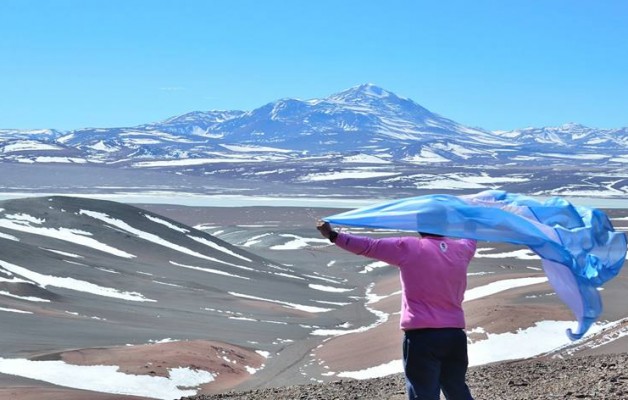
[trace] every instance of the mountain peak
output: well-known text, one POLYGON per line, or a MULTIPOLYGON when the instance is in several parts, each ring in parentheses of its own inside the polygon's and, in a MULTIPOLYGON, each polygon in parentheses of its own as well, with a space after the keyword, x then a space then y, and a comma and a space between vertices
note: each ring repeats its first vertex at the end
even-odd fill
POLYGON ((577 130, 592 129, 582 124, 571 122, 567 122, 569 123, 565 123, 559 127, 558 126, 559 129, 568 131, 571 130, 577 130))
POLYGON ((352 87, 344 91, 331 95, 328 100, 343 102, 362 102, 366 100, 395 99, 399 99, 399 97, 393 93, 371 83, 367 83, 352 87))

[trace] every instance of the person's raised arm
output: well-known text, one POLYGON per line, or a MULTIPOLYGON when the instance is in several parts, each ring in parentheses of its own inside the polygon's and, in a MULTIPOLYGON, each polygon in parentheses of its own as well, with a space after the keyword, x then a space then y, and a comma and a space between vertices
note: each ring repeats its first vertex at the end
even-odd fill
POLYGON ((392 265, 399 266, 407 255, 408 245, 408 238, 391 238, 375 239, 369 237, 336 232, 328 222, 318 221, 317 228, 323 237, 327 238, 341 248, 355 254, 382 261, 392 265))

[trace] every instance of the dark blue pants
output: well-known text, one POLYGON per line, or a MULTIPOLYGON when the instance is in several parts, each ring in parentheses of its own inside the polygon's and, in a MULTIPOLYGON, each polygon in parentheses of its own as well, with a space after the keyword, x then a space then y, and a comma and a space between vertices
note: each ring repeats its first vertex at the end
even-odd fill
POLYGON ((473 400, 465 380, 468 363, 467 346, 467 339, 464 330, 456 328, 436 328, 432 329, 422 329, 406 331, 404 336, 403 351, 404 367, 408 397, 409 400, 439 400, 441 389, 447 400, 473 400))

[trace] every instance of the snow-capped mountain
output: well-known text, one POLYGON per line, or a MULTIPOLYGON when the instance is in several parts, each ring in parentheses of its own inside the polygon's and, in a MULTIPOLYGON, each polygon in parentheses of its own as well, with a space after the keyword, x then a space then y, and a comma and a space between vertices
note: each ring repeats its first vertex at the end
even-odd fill
POLYGON ((565 190, 582 194, 601 189, 619 195, 628 192, 625 169, 628 164, 628 128, 598 129, 571 124, 556 127, 528 128, 511 131, 490 131, 466 126, 435 113, 408 99, 371 84, 363 84, 321 99, 281 99, 250 111, 198 111, 139 126, 114 128, 87 128, 64 132, 52 130, 28 131, 0 130, 0 162, 7 164, 70 164, 122 169, 147 169, 179 174, 221 178, 221 188, 236 181, 246 188, 268 187, 274 184, 316 184, 349 187, 354 192, 362 187, 407 190, 471 190, 489 188, 504 188, 538 194, 555 194, 565 190), (594 170, 597 176, 590 176, 589 170, 594 170))
POLYGON ((617 147, 625 149, 628 145, 628 128, 614 129, 596 129, 573 123, 568 123, 558 127, 527 128, 504 132, 494 132, 499 136, 511 139, 516 143, 520 145, 532 147, 553 146, 567 148, 593 149, 598 148, 613 147, 617 147))
POLYGON ((289 156, 337 154, 364 154, 399 162, 456 162, 469 163, 493 160, 525 161, 542 153, 572 153, 582 158, 589 154, 597 159, 623 155, 628 147, 628 132, 626 128, 613 130, 601 130, 570 123, 556 128, 529 128, 507 132, 492 132, 479 128, 468 127, 434 113, 411 100, 371 84, 363 84, 322 99, 303 100, 282 99, 249 111, 223 111, 193 112, 158 122, 135 127, 102 129, 92 128, 63 132, 53 130, 37 131, 0 131, 4 161, 21 160, 28 155, 21 152, 15 156, 15 141, 29 141, 30 145, 24 147, 37 151, 46 150, 53 154, 58 150, 70 148, 78 150, 86 161, 110 163, 138 159, 180 159, 210 157, 247 153, 271 153, 282 160, 289 156))
POLYGON ((244 115, 244 111, 210 111, 206 112, 196 111, 179 116, 176 116, 156 124, 149 124, 142 126, 146 129, 151 130, 160 130, 172 133, 189 134, 202 137, 206 134, 210 138, 218 138, 221 136, 216 136, 208 132, 214 131, 217 125, 228 120, 244 115))
POLYGON ((48 139, 53 140, 63 133, 53 129, 21 130, 17 129, 0 129, 0 137, 2 140, 33 139, 41 140, 43 141, 48 139))
POLYGON ((509 146, 508 141, 496 137, 487 131, 469 128, 433 113, 414 102, 372 85, 361 85, 333 95, 327 98, 304 101, 293 99, 285 99, 274 102, 224 122, 215 128, 224 135, 224 139, 239 143, 272 145, 315 154, 335 152, 356 152, 376 154, 393 149, 401 149, 414 144, 430 144, 456 141, 474 146, 509 146))

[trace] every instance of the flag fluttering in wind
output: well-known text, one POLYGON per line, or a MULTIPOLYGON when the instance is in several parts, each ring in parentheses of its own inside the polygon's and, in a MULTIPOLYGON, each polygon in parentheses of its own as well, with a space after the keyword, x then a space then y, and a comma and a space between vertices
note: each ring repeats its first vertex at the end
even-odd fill
POLYGON ((559 197, 554 197, 542 203, 530 197, 496 190, 488 190, 472 195, 461 196, 445 195, 428 195, 402 199, 361 208, 331 216, 323 220, 339 225, 431 233, 445 236, 525 245, 541 257, 543 268, 550 283, 560 298, 573 312, 578 322, 578 327, 575 332, 568 328, 567 333, 572 341, 581 338, 602 313, 602 303, 598 288, 618 274, 626 259, 627 243, 625 233, 615 231, 607 216, 598 209, 574 205, 559 197))

